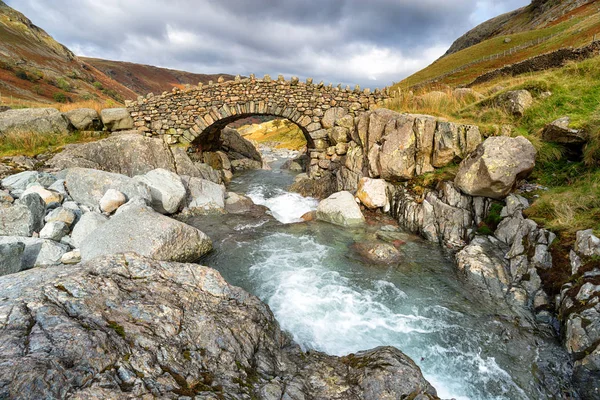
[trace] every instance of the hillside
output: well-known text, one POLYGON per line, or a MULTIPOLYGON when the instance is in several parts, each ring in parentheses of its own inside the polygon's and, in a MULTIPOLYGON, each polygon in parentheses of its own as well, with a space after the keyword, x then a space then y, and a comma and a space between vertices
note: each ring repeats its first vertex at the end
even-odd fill
POLYGON ((174 87, 182 88, 185 84, 196 85, 200 82, 205 84, 212 80, 216 82, 221 75, 227 79, 233 79, 233 76, 224 74, 217 74, 213 75, 193 73, 127 62, 103 60, 101 59, 80 57, 84 62, 94 67, 103 73, 136 93, 143 95, 151 92, 156 93, 161 93, 164 91, 169 91, 174 87))
POLYGON ((35 25, 22 14, 8 6, 0 0, 0 92, 4 104, 11 98, 46 103, 85 100, 112 100, 120 102, 127 98, 135 98, 135 93, 118 83, 108 78, 98 70, 85 64, 72 53, 68 48, 57 42, 43 30, 35 25))
POLYGON ((595 35, 600 35, 600 15, 597 1, 568 0, 564 1, 549 0, 541 1, 537 0, 528 6, 492 19, 480 25, 456 40, 445 55, 424 69, 405 79, 392 87, 397 90, 426 85, 445 85, 456 86, 468 84, 482 74, 535 56, 566 47, 580 47, 591 43, 595 35))

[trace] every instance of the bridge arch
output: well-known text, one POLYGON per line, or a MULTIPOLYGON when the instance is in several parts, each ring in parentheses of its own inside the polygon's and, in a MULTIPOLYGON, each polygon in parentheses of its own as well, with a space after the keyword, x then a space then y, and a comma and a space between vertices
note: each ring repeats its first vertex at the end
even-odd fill
MULTIPOLYGON (((332 152, 337 140, 344 136, 344 125, 353 127, 353 118, 364 112, 377 107, 389 98, 387 89, 371 91, 367 89, 362 90, 357 86, 353 89, 319 83, 315 84, 310 78, 301 83, 296 77, 286 81, 281 75, 276 81, 267 75, 261 80, 253 76, 243 79, 238 76, 232 81, 225 81, 221 78, 215 83, 177 89, 157 95, 150 94, 127 104, 137 130, 141 131, 147 136, 160 136, 169 144, 183 143, 202 146, 208 149, 218 145, 221 130, 230 123, 243 118, 259 115, 266 115, 289 120, 299 126, 307 140, 308 151, 311 157, 318 158, 321 153, 332 152)), ((353 133, 348 131, 348 137, 353 133)))

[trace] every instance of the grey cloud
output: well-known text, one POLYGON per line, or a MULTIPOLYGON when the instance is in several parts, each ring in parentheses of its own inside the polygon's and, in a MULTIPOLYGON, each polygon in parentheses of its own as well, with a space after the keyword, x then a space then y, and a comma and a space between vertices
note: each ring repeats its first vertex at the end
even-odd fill
POLYGON ((454 39, 483 20, 526 4, 528 0, 509 0, 502 2, 487 0, 368 0, 167 0, 7 0, 8 4, 22 12, 64 44, 83 55, 143 63, 204 73, 257 74, 313 76, 317 79, 372 87, 388 85, 427 65, 444 52, 454 39))

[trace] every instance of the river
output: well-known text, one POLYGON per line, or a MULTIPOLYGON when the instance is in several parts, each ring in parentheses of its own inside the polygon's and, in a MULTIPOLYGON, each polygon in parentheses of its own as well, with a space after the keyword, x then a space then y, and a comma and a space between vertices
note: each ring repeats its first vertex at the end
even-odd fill
POLYGON ((425 377, 435 386, 441 398, 470 399, 556 399, 568 384, 563 377, 566 367, 564 350, 551 335, 536 334, 498 316, 494 306, 471 296, 471 292, 459 281, 450 257, 439 246, 404 233, 403 260, 399 265, 383 267, 369 264, 354 254, 350 247, 353 242, 373 239, 378 229, 394 230, 384 223, 371 223, 365 228, 351 230, 320 222, 297 223, 305 212, 316 209, 318 201, 285 191, 294 180, 294 172, 278 169, 284 160, 279 158, 272 163, 272 170, 249 171, 235 176, 227 190, 247 194, 258 204, 268 206, 276 220, 263 217, 217 215, 191 218, 188 222, 206 232, 213 238, 215 250, 199 262, 220 271, 227 281, 252 293, 268 304, 282 327, 306 350, 316 350, 335 355, 343 355, 384 345, 395 346, 411 357, 421 368, 425 377))

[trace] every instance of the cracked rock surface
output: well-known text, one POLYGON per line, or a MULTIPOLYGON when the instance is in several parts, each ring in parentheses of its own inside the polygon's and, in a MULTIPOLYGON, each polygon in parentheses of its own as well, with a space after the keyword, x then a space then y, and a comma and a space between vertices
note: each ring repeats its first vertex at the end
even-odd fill
POLYGON ((316 352, 303 353, 280 329, 269 308, 258 299, 239 288, 228 285, 215 270, 197 265, 156 261, 131 254, 121 254, 96 259, 80 265, 67 267, 38 268, 0 278, 0 398, 23 399, 50 399, 59 398, 82 399, 170 399, 187 398, 208 399, 364 399, 436 398, 436 393, 412 360, 395 348, 385 347, 343 357, 330 356, 316 352))

